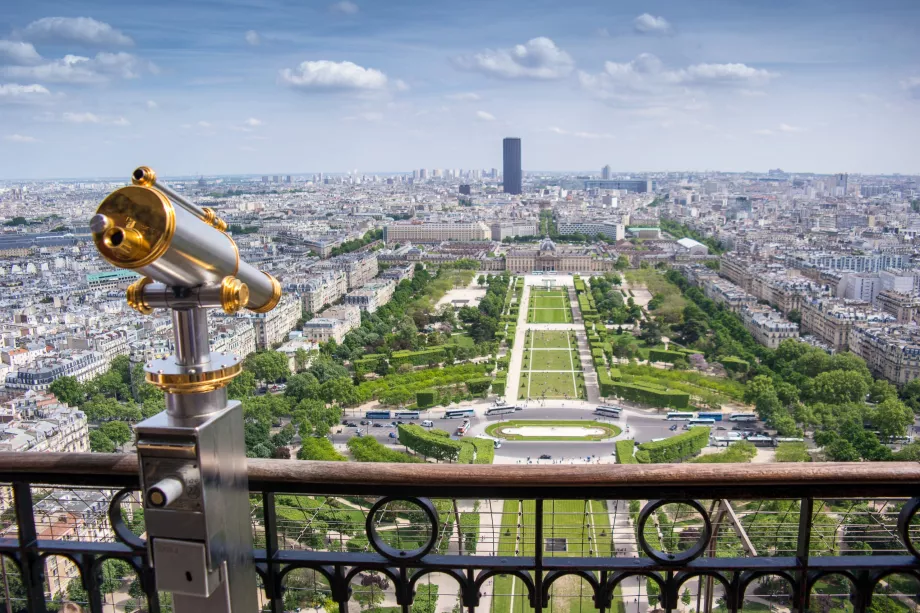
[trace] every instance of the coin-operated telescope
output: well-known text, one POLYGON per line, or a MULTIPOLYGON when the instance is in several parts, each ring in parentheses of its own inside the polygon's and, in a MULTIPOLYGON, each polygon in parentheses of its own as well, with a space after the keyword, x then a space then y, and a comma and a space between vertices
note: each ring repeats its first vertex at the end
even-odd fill
POLYGON ((146 380, 164 391, 167 410, 135 426, 148 541, 158 590, 172 593, 176 613, 247 612, 258 610, 242 411, 239 401, 228 401, 226 386, 243 369, 239 356, 209 351, 207 309, 218 307, 231 314, 243 309, 265 314, 279 303, 282 288, 276 279, 241 260, 235 241, 225 232, 227 226, 213 210, 195 205, 158 181, 152 169, 139 167, 132 175, 132 185, 115 190, 103 200, 90 224, 95 245, 103 257, 118 268, 134 270, 143 276, 127 289, 127 304, 144 315, 158 308, 171 309, 175 341, 175 355, 145 363, 146 380))

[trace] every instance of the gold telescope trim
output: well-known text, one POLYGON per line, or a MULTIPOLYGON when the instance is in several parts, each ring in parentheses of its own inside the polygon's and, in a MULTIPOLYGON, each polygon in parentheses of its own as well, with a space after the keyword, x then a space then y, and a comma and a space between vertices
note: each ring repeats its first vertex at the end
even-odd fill
POLYGON ((250 294, 248 286, 244 283, 235 277, 227 276, 222 280, 221 287, 221 306, 225 313, 229 314, 233 314, 245 307, 249 300, 250 294))
POLYGON ((139 166, 132 174, 132 184, 145 187, 152 187, 156 181, 156 174, 154 170, 146 166, 139 166))
POLYGON ((146 381, 167 393, 176 394, 191 394, 209 392, 226 386, 235 377, 242 372, 242 363, 237 363, 225 368, 196 374, 165 374, 147 372, 146 381))
POLYGON ((281 286, 277 279, 267 272, 262 271, 270 280, 272 287, 272 295, 268 301, 264 305, 257 307, 249 307, 249 310, 255 313, 267 313, 276 307, 282 296, 282 291, 281 286))
POLYGON ((141 268, 154 262, 168 250, 176 229, 176 214, 172 203, 161 193, 153 188, 141 185, 134 185, 121 188, 113 192, 102 201, 91 223, 94 242, 101 255, 115 266, 127 269, 141 268))
POLYGON ((204 211, 205 215, 204 221, 213 227, 225 233, 228 227, 226 222, 219 217, 217 215, 215 211, 209 207, 203 207, 202 210, 204 211))
POLYGON ((151 278, 144 277, 129 285, 126 292, 126 297, 128 305, 135 310, 144 315, 149 315, 155 310, 144 301, 144 288, 148 285, 154 282, 151 278))

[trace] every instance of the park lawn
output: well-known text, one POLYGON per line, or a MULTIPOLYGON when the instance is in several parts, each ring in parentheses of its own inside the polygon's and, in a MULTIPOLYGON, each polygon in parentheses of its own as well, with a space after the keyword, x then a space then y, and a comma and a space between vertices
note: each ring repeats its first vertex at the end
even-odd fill
POLYGON ((567 299, 561 296, 536 296, 531 301, 531 307, 536 308, 547 308, 560 309, 569 306, 567 299))
POLYGON ((570 349, 569 335, 568 331, 530 331, 530 347, 540 349, 570 349))
POLYGON ((571 314, 569 309, 553 309, 540 308, 536 309, 530 309, 528 315, 528 323, 540 324, 549 323, 571 323, 571 314))
POLYGON ((467 334, 453 334, 450 339, 450 343, 455 345, 459 347, 470 348, 474 348, 475 342, 473 338, 467 334))
POLYGON ((576 369, 572 357, 572 352, 567 350, 531 350, 531 358, 528 364, 528 369, 532 371, 571 371, 576 369))
POLYGON ((562 398, 575 399, 579 397, 578 391, 572 373, 534 372, 530 372, 530 377, 529 398, 539 398, 544 397, 544 391, 547 398, 562 398))
POLYGON ((518 398, 525 399, 528 397, 529 372, 525 371, 521 371, 520 380, 518 392, 518 398))

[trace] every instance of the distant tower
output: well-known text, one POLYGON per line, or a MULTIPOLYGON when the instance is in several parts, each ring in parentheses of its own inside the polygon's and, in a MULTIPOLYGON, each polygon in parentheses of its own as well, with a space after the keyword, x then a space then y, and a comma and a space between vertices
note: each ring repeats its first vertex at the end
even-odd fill
POLYGON ((521 151, 521 142, 520 138, 513 138, 509 137, 504 139, 503 144, 503 193, 520 195, 522 192, 522 174, 521 151))
POLYGON ((604 180, 610 180, 611 168, 609 165, 606 165, 602 168, 601 173, 601 179, 604 180))

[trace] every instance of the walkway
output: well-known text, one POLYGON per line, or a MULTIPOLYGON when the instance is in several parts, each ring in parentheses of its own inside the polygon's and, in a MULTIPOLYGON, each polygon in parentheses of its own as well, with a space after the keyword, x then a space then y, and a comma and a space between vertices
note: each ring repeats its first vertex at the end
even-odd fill
POLYGON ((599 391, 598 378, 586 332, 584 328, 583 318, 574 288, 569 286, 569 295, 573 317, 574 321, 580 326, 576 329, 576 338, 581 365, 584 377, 587 399, 588 403, 595 403, 599 401, 599 391))
MULTIPOLYGON (((638 558, 639 552, 635 534, 635 530, 629 514, 629 500, 608 500, 607 504, 613 540, 613 552, 616 557, 638 558)), ((636 577, 623 579, 620 585, 623 601, 628 612, 636 611, 643 613, 649 609, 645 587, 641 583, 644 578, 636 577)))
POLYGON ((519 304, 519 314, 513 347, 511 351, 506 386, 506 399, 518 399, 520 376, 521 375, 523 354, 527 335, 527 318, 530 293, 530 287, 525 284, 519 304))

